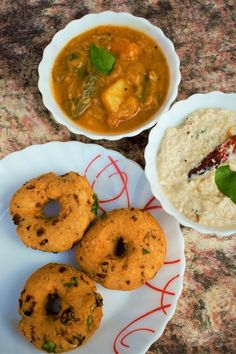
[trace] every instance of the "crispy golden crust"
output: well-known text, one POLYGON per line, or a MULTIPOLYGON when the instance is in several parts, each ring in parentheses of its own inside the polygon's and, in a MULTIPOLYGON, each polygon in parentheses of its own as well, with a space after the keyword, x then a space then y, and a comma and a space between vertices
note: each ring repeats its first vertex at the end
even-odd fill
POLYGON ((94 202, 93 192, 86 178, 74 172, 68 173, 62 176, 57 176, 51 172, 33 179, 27 182, 19 189, 15 192, 10 203, 10 212, 14 222, 17 226, 17 232, 23 242, 27 246, 32 248, 50 252, 61 252, 69 249, 78 241, 83 237, 84 232, 89 224, 95 217, 95 213, 91 210, 94 202), (52 200, 57 200, 61 207, 59 214, 55 217, 48 218, 43 215, 43 206, 52 200))
POLYGON ((137 288, 153 277, 163 264, 166 252, 166 240, 163 231, 157 222, 148 212, 137 209, 122 209, 112 211, 104 215, 96 221, 94 225, 89 228, 77 249, 76 255, 77 261, 85 272, 92 278, 107 288, 121 290, 129 290, 137 288))
POLYGON ((19 301, 19 312, 22 318, 19 323, 19 330, 27 339, 33 343, 36 348, 49 352, 58 353, 72 350, 86 343, 99 326, 102 316, 102 296, 96 292, 96 288, 92 280, 82 272, 68 265, 64 264, 49 263, 36 271, 28 278, 21 293, 19 301))

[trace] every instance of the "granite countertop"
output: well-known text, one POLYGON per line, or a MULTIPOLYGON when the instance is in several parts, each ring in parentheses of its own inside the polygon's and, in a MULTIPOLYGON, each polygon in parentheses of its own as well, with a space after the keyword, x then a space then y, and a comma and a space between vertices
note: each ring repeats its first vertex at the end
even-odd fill
MULTIPOLYGON (((29 145, 56 140, 64 141, 77 140, 84 142, 92 142, 86 137, 73 135, 64 127, 55 123, 49 113, 44 107, 37 86, 38 76, 37 67, 41 59, 44 47, 50 42, 54 34, 69 22, 88 13, 106 10, 124 11, 147 18, 150 22, 162 28, 165 33, 173 42, 180 58, 182 78, 177 99, 183 99, 194 93, 218 90, 225 92, 235 91, 236 83, 236 59, 235 55, 236 19, 235 2, 231 0, 217 0, 167 1, 145 0, 129 1, 122 0, 112 1, 35 0, 21 1, 6 0, 1 2, 1 30, 0 47, 1 93, 0 140, 0 159, 15 150, 19 150, 29 145)), ((185 248, 187 265, 184 280, 184 288, 175 313, 172 319, 168 324, 162 337, 149 348, 148 354, 202 354, 235 353, 236 347, 234 327, 235 309, 233 309, 233 297, 236 284, 235 269, 235 253, 236 243, 233 236, 222 238, 200 234, 188 228, 182 228, 185 240, 185 248)), ((137 137, 129 138, 114 142, 98 141, 105 147, 114 149, 144 166, 144 152, 149 132, 145 131, 137 137)))

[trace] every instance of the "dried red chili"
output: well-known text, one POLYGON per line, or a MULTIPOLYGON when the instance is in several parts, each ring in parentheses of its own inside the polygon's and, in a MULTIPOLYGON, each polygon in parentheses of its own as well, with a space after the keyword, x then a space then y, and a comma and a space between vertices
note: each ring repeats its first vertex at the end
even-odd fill
POLYGON ((216 167, 216 168, 221 164, 228 159, 230 154, 235 154, 236 152, 236 135, 233 135, 220 145, 213 151, 206 156, 200 163, 188 172, 188 176, 189 180, 193 175, 201 175, 212 168, 212 167, 216 167))

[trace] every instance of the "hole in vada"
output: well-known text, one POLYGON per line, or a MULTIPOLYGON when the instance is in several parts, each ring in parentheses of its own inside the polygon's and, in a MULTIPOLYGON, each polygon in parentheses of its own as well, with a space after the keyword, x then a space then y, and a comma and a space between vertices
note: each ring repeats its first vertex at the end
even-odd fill
POLYGON ((42 209, 42 213, 45 218, 53 218, 58 216, 61 210, 61 206, 59 200, 49 200, 49 201, 45 203, 42 209))
POLYGON ((47 315, 57 315, 61 310, 61 300, 60 296, 56 293, 52 294, 48 294, 47 298, 46 307, 46 311, 47 315))
POLYGON ((121 258, 125 256, 127 249, 127 247, 124 241, 123 237, 119 237, 116 244, 114 253, 117 257, 121 258))

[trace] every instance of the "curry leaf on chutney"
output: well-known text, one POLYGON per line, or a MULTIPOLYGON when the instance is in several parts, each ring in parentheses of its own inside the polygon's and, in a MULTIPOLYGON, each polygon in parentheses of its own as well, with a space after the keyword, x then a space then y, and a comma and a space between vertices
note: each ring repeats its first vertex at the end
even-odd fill
POLYGON ((223 165, 216 170, 215 175, 215 182, 219 190, 219 191, 232 200, 233 203, 236 204, 236 172, 231 170, 230 169, 228 165, 223 165))

